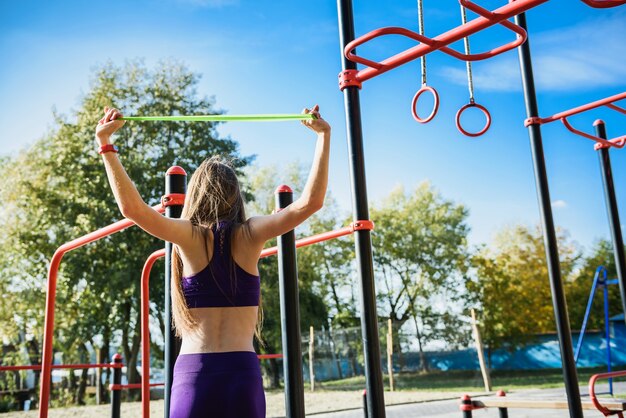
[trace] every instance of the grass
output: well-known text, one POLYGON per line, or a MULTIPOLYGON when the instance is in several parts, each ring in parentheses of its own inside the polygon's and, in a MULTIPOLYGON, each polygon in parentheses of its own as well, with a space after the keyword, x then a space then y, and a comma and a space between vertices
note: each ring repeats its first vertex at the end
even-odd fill
MULTIPOLYGON (((479 392, 484 390, 482 377, 479 371, 433 371, 428 373, 412 372, 396 373, 394 377, 396 390, 421 391, 479 392)), ((564 383, 561 369, 543 369, 539 370, 492 371, 491 375, 492 387, 497 390, 554 388, 563 387, 564 383)), ((358 376, 345 379, 322 382, 316 382, 316 387, 326 390, 359 390, 365 387, 365 376, 358 376)), ((585 384, 589 379, 591 375, 606 371, 600 368, 578 369, 578 376, 580 384, 585 384)), ((385 390, 389 388, 388 376, 385 375, 384 380, 385 390)))

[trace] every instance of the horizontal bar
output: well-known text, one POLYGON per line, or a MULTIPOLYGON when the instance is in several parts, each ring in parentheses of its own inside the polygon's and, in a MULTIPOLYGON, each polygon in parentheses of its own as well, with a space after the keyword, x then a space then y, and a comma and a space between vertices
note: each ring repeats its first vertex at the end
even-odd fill
MULTIPOLYGON (((348 226, 340 229, 319 234, 297 240, 296 241, 296 248, 298 248, 340 237, 352 234, 353 230, 352 226, 348 226)), ((260 258, 276 255, 278 251, 278 247, 277 246, 264 249, 261 253, 260 258)))
POLYGON ((259 360, 268 359, 274 359, 283 358, 283 354, 260 354, 257 356, 259 360))
POLYGON ((599 100, 580 106, 555 114, 549 117, 539 119, 539 123, 544 124, 549 123, 567 117, 582 113, 586 111, 594 109, 603 106, 607 106, 613 109, 621 112, 626 114, 626 110, 620 108, 612 104, 612 103, 626 98, 626 91, 618 94, 599 100))
POLYGON ((164 116, 132 116, 119 118, 120 120, 135 121, 184 121, 195 122, 202 121, 217 122, 221 121, 226 122, 233 121, 242 122, 272 122, 281 121, 304 120, 309 120, 316 119, 316 116, 312 114, 253 114, 249 115, 216 115, 164 116))
MULTIPOLYGON (((393 56, 378 63, 377 68, 366 68, 359 71, 356 77, 359 81, 363 82, 390 70, 428 54, 429 53, 443 48, 452 43, 476 33, 481 30, 495 25, 503 21, 548 1, 549 0, 518 0, 509 3, 493 11, 491 18, 480 16, 475 19, 436 37, 431 39, 428 43, 425 41, 414 47, 393 56)), ((356 46, 361 44, 363 39, 371 39, 375 37, 370 33, 358 38, 347 44, 344 50, 345 56, 350 59, 351 52, 356 46)))
MULTIPOLYGON (((133 384, 110 384, 109 386, 109 390, 116 390, 135 389, 141 389, 143 384, 139 383, 135 383, 133 384)), ((157 387, 164 386, 164 383, 151 383, 150 382, 149 387, 157 387)))
MULTIPOLYGON (((112 364, 106 363, 104 364, 84 364, 62 365, 52 365, 52 369, 78 369, 101 368, 119 368, 123 367, 123 364, 112 364)), ((5 371, 35 370, 41 370, 42 365, 20 365, 18 366, 0 366, 0 372, 5 371)))

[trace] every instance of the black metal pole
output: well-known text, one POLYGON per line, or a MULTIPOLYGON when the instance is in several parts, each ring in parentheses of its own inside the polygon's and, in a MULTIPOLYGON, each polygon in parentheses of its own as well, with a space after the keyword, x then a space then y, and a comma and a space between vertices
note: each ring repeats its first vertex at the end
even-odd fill
MULTIPOLYGON (((368 410, 369 418, 385 418, 385 409, 377 312, 370 230, 360 230, 355 232, 355 246, 357 267, 361 285, 361 324, 364 349, 364 359, 368 410)), ((359 91, 359 87, 350 85, 343 88, 344 97, 352 193, 353 221, 369 220, 369 216, 365 170, 359 91)), ((339 25, 342 67, 343 71, 356 69, 356 64, 346 58, 343 51, 346 45, 354 39, 354 20, 352 6, 352 0, 337 0, 339 25)))
MULTIPOLYGON (((121 390, 118 388, 111 390, 111 418, 121 418, 121 390)), ((114 388, 119 385, 121 385, 122 371, 121 365, 123 361, 122 357, 119 353, 115 353, 112 359, 112 363, 118 367, 113 368, 113 375, 112 377, 114 388)))
MULTIPOLYGON (((626 263, 623 240, 615 190, 609 152, 609 148, 599 145, 599 157, 606 204, 614 251, 614 255, 621 298, 623 311, 626 319, 626 284, 624 276, 626 272, 626 263)), ((606 128, 604 122, 598 119, 594 124, 597 136, 604 139, 607 139, 606 128)))
MULTIPOLYGON (((286 418, 304 418, 305 414, 303 380, 301 342, 299 296, 296 255, 295 234, 293 230, 278 237, 278 246, 279 282, 282 342, 286 418)), ((288 186, 282 185, 276 189, 276 206, 279 210, 288 207, 293 201, 293 192, 288 186)))
MULTIPOLYGON (((542 142, 541 129, 540 125, 532 122, 528 127, 540 211, 551 291, 557 331, 559 340, 565 387, 567 394, 570 418, 579 418, 583 417, 576 367, 573 354, 572 339, 571 332, 559 263, 558 247, 554 225, 542 142)), ((518 48, 520 65, 526 108, 528 118, 535 118, 539 116, 531 59, 529 39, 518 48)), ((525 12, 515 17, 515 23, 528 32, 525 12)))
MULTIPOLYGON (((164 322, 165 326, 164 335, 165 339, 164 390, 164 418, 169 418, 170 402, 174 366, 180 347, 180 340, 176 338, 172 327, 171 294, 171 288, 170 284, 171 276, 171 262, 172 244, 169 242, 165 242, 165 281, 164 285, 165 293, 165 299, 164 322)), ((186 194, 187 175, 184 169, 178 166, 173 166, 168 169, 166 173, 165 184, 165 195, 178 194, 186 194)), ((181 216, 183 208, 183 204, 167 205, 164 213, 166 217, 177 218, 181 216)))

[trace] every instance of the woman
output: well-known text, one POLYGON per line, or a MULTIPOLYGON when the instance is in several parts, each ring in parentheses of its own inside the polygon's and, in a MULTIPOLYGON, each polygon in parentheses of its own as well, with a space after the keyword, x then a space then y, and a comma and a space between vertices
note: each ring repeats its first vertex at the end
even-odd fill
POLYGON ((260 284, 257 265, 261 251, 266 241, 293 229, 322 207, 327 186, 330 137, 330 125, 319 116, 319 107, 303 110, 318 117, 301 122, 317 134, 317 142, 310 174, 301 196, 288 207, 274 214, 246 219, 241 191, 234 170, 219 158, 212 157, 204 161, 191 176, 181 219, 164 218, 144 202, 117 157, 117 149, 111 142, 111 135, 124 125, 119 110, 107 108, 96 129, 96 136, 115 198, 122 214, 150 234, 174 244, 172 268, 172 292, 173 320, 176 332, 182 339, 181 351, 175 365, 171 399, 170 417, 258 418, 265 417, 265 401, 259 364, 253 345, 253 339, 258 327, 260 284))

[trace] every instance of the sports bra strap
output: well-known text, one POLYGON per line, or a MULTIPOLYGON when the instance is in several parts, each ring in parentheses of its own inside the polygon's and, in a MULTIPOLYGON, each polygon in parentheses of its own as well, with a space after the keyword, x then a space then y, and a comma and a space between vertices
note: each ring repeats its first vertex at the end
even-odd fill
POLYGON ((232 228, 233 224, 231 222, 219 221, 212 229, 214 236, 214 258, 216 254, 225 259, 229 259, 231 255, 231 238, 232 228))

